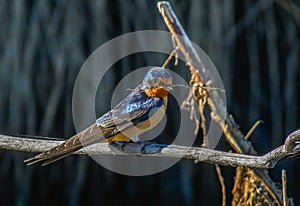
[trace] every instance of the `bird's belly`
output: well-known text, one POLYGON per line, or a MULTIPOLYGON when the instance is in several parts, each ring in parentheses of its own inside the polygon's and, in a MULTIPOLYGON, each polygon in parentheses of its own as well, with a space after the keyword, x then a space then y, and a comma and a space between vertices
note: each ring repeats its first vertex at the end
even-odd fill
POLYGON ((111 137, 105 140, 107 141, 110 142, 127 142, 131 140, 136 141, 138 141, 137 140, 133 138, 148 131, 156 127, 163 118, 164 117, 167 104, 167 100, 168 99, 164 98, 164 105, 163 105, 153 114, 146 120, 135 125, 130 126, 129 128, 121 132, 120 132, 112 137, 111 137))
POLYGON ((131 139, 125 135, 121 132, 117 134, 112 137, 105 139, 106 142, 129 142, 131 139))

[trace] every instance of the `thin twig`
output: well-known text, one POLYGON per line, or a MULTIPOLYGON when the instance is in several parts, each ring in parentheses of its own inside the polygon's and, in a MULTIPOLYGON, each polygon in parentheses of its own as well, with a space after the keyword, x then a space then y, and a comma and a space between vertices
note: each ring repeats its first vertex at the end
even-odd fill
MULTIPOLYGON (((167 59, 162 66, 162 68, 165 68, 168 64, 174 55, 175 55, 176 58, 176 52, 177 54, 178 47, 175 47, 175 48, 170 54, 167 59)), ((175 66, 177 64, 177 60, 175 60, 175 66)))
POLYGON ((226 189, 223 176, 222 175, 221 169, 219 165, 217 164, 215 164, 216 170, 220 184, 221 184, 222 194, 222 206, 226 206, 226 189))
POLYGON ((253 133, 258 126, 264 122, 262 120, 258 120, 251 128, 245 136, 246 141, 253 133))
POLYGON ((282 177, 281 175, 282 181, 282 196, 283 206, 287 206, 288 204, 287 189, 287 182, 286 171, 284 170, 282 170, 282 177))

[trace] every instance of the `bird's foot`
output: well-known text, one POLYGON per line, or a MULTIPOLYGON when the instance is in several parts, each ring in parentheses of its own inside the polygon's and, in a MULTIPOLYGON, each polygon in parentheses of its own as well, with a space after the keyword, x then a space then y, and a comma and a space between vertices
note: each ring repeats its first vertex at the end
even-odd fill
POLYGON ((136 156, 140 156, 144 154, 152 154, 160 152, 161 150, 164 146, 163 144, 162 147, 157 147, 158 144, 154 142, 145 141, 143 142, 135 142, 131 141, 129 142, 113 142, 111 143, 112 149, 116 150, 119 152, 126 153, 127 155, 136 156), (152 145, 157 145, 154 147, 152 147, 152 145))

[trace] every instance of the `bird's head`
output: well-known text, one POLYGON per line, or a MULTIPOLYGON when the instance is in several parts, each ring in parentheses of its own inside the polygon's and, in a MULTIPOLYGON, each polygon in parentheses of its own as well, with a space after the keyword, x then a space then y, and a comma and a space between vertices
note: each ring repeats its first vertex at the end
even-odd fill
POLYGON ((168 71, 166 69, 158 67, 154 67, 147 72, 144 78, 142 88, 149 97, 163 97, 167 96, 169 92, 172 88, 171 89, 172 83, 172 77, 168 71))

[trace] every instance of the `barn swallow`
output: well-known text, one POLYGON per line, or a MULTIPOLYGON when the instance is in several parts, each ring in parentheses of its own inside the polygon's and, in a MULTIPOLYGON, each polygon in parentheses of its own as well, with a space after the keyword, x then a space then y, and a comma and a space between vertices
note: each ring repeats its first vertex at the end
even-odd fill
POLYGON ((147 72, 142 82, 134 89, 130 92, 128 96, 124 99, 112 109, 96 120, 96 122, 86 129, 68 139, 64 142, 46 151, 24 161, 28 165, 43 161, 42 166, 52 163, 71 154, 76 151, 84 147, 101 142, 120 142, 139 141, 137 136, 154 128, 163 118, 167 106, 168 94, 170 91, 172 83, 172 78, 169 72, 165 69, 158 67, 154 67, 147 72))

